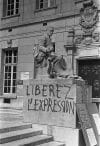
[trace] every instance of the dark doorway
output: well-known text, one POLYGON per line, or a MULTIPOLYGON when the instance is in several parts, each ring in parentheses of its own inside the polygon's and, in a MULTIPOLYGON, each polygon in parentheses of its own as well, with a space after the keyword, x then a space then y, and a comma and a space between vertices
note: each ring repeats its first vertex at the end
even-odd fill
POLYGON ((82 77, 86 82, 87 84, 92 86, 92 98, 100 98, 100 60, 98 59, 91 59, 93 60, 88 59, 86 60, 79 60, 78 63, 78 75, 82 77))

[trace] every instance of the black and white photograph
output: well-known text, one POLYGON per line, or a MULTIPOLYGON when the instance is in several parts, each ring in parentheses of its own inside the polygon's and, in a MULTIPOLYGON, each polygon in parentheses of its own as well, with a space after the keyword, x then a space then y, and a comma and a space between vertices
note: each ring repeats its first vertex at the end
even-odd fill
POLYGON ((100 0, 0 0, 0 146, 100 146, 100 0))

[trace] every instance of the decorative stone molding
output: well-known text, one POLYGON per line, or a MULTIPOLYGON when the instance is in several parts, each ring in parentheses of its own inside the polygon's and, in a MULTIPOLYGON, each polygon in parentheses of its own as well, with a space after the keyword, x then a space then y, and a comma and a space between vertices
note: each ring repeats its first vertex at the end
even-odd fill
POLYGON ((99 19, 98 12, 98 10, 93 1, 94 0, 88 0, 88 1, 83 3, 83 6, 80 11, 80 25, 83 31, 83 33, 79 34, 81 35, 75 36, 75 41, 77 46, 83 46, 87 47, 87 46, 99 43, 100 39, 99 35, 100 37, 100 34, 98 32, 94 32, 94 31, 96 27, 96 25, 99 19))
POLYGON ((2 49, 7 48, 8 44, 7 46, 7 41, 2 41, 0 44, 0 48, 2 49))
POLYGON ((82 44, 86 45, 84 46, 90 45, 94 43, 99 43, 100 39, 100 34, 98 33, 94 33, 90 35, 86 35, 85 33, 83 34, 82 34, 76 37, 75 39, 76 45, 82 44))
POLYGON ((8 41, 7 39, 7 44, 8 48, 12 47, 12 40, 10 38, 8 41))
POLYGON ((14 47, 18 47, 18 40, 14 40, 10 39, 9 40, 3 41, 0 43, 0 48, 3 49, 14 47))
POLYGON ((16 39, 17 40, 12 40, 12 47, 18 47, 18 40, 16 39))
POLYGON ((86 34, 90 34, 94 31, 96 23, 98 22, 99 18, 98 14, 98 10, 96 6, 94 4, 93 0, 91 0, 91 1, 83 3, 83 8, 81 8, 80 13, 81 18, 80 19, 80 24, 82 28, 82 29, 86 34))

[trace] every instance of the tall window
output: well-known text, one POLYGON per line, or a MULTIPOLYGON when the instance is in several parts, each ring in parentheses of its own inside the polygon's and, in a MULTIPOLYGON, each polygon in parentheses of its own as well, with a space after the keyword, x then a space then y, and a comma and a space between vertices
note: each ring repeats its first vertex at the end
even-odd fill
POLYGON ((17 50, 7 50, 5 51, 4 62, 4 79, 3 92, 6 93, 16 93, 16 83, 17 69, 17 55, 18 57, 17 53, 18 54, 17 50))
POLYGON ((36 9, 44 9, 49 8, 55 6, 55 0, 36 0, 36 9))
POLYGON ((3 16, 10 16, 15 15, 19 13, 19 0, 3 0, 3 16))

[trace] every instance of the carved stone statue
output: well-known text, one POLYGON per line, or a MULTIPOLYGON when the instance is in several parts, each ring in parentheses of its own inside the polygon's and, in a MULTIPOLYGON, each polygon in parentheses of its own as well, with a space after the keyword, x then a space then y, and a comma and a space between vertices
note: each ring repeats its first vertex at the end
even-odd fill
POLYGON ((47 31, 46 37, 45 35, 41 40, 39 44, 34 47, 33 51, 35 66, 37 68, 41 67, 42 68, 48 66, 48 68, 47 72, 48 72, 50 78, 54 78, 57 77, 58 73, 59 75, 58 70, 58 68, 60 68, 64 70, 66 70, 66 63, 63 57, 63 56, 58 57, 55 53, 55 42, 53 42, 52 37, 54 30, 54 28, 53 27, 49 27, 47 31))

